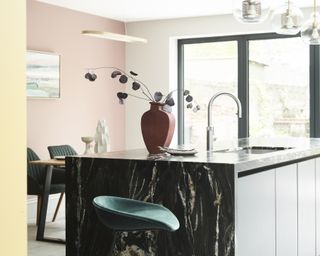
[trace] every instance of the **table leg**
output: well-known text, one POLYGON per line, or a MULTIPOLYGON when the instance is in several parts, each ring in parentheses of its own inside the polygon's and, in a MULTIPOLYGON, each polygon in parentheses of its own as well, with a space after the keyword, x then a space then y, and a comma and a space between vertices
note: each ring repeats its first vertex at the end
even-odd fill
POLYGON ((42 206, 40 210, 40 217, 38 226, 37 231, 36 240, 40 241, 44 241, 60 243, 65 243, 65 241, 61 239, 51 238, 45 238, 44 235, 46 219, 48 204, 48 198, 49 200, 51 182, 53 166, 52 165, 48 165, 47 167, 45 183, 43 191, 42 200, 42 206))

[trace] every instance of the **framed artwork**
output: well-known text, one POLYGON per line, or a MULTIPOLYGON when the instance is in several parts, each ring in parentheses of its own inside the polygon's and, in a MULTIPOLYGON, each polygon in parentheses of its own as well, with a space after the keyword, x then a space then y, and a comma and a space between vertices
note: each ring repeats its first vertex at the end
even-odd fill
POLYGON ((60 98, 60 55, 52 53, 33 51, 27 50, 27 64, 26 68, 27 76, 27 82, 26 86, 28 98, 37 98, 41 99, 46 98, 60 98))

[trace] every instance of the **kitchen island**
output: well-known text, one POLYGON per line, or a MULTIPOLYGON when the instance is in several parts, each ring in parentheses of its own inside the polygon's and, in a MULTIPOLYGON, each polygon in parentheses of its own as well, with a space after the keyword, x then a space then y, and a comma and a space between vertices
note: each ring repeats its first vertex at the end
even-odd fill
MULTIPOLYGON (((299 248, 293 244, 287 246, 279 241, 279 234, 286 236, 279 221, 284 214, 277 212, 279 200, 284 200, 298 196, 292 207, 289 214, 297 225, 309 226, 300 223, 311 216, 304 216, 300 222, 294 208, 295 203, 298 212, 299 204, 307 196, 305 206, 314 209, 313 218, 320 217, 315 208, 319 207, 320 173, 315 162, 320 155, 320 139, 268 139, 243 139, 236 141, 215 143, 213 152, 201 151, 194 156, 175 156, 167 155, 149 156, 146 150, 136 150, 81 156, 67 157, 67 186, 66 190, 67 200, 67 256, 107 256, 107 244, 105 239, 110 239, 111 232, 105 228, 98 222, 92 203, 93 198, 100 195, 111 195, 136 199, 164 205, 176 215, 180 223, 180 229, 173 233, 162 231, 134 232, 124 232, 117 234, 115 248, 116 255, 199 256, 215 255, 228 256, 253 256, 259 249, 259 255, 289 255, 287 248, 299 248), (276 191, 287 190, 286 178, 281 174, 288 174, 292 185, 296 180, 297 188, 289 195, 276 194, 276 191), (308 177, 314 187, 305 195, 297 193, 298 189, 303 190, 302 185, 307 185, 309 189, 308 177), (298 170, 301 163, 308 163, 306 171, 298 170), (299 185, 297 179, 303 177, 306 172, 306 182, 299 185), (249 152, 247 148, 253 146, 260 150, 249 152), (308 196, 313 196, 314 207, 310 204, 308 196), (278 149, 270 151, 270 147, 278 149), (287 254, 281 254, 282 249, 287 254), (280 181, 283 181, 284 190, 280 181)), ((320 254, 320 230, 315 221, 314 226, 314 240, 310 240, 309 231, 305 230, 308 240, 304 246, 309 247, 314 242, 314 255, 320 254)), ((301 234, 297 233, 292 239, 299 245, 300 255, 304 255, 301 234)), ((300 210, 300 216, 311 211, 304 212, 300 210)))

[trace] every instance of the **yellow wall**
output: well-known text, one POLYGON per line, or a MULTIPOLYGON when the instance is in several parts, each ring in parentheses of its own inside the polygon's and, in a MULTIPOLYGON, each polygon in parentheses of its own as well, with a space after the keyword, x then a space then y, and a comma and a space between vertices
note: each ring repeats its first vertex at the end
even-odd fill
POLYGON ((0 96, 0 161, 1 165, 0 172, 0 255, 13 256, 23 256, 27 255, 26 210, 26 110, 25 87, 25 77, 26 17, 26 0, 0 0, 0 7, 0 85, 1 89, 0 96))

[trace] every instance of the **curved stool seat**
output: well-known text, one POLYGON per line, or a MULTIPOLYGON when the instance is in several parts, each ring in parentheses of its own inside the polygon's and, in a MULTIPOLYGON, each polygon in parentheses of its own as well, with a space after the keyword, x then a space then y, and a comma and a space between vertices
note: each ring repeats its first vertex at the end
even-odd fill
POLYGON ((98 218, 104 225, 113 230, 118 231, 128 231, 151 230, 164 230, 172 232, 178 229, 180 225, 175 215, 169 210, 161 205, 130 199, 111 196, 97 196, 93 201, 98 218))

